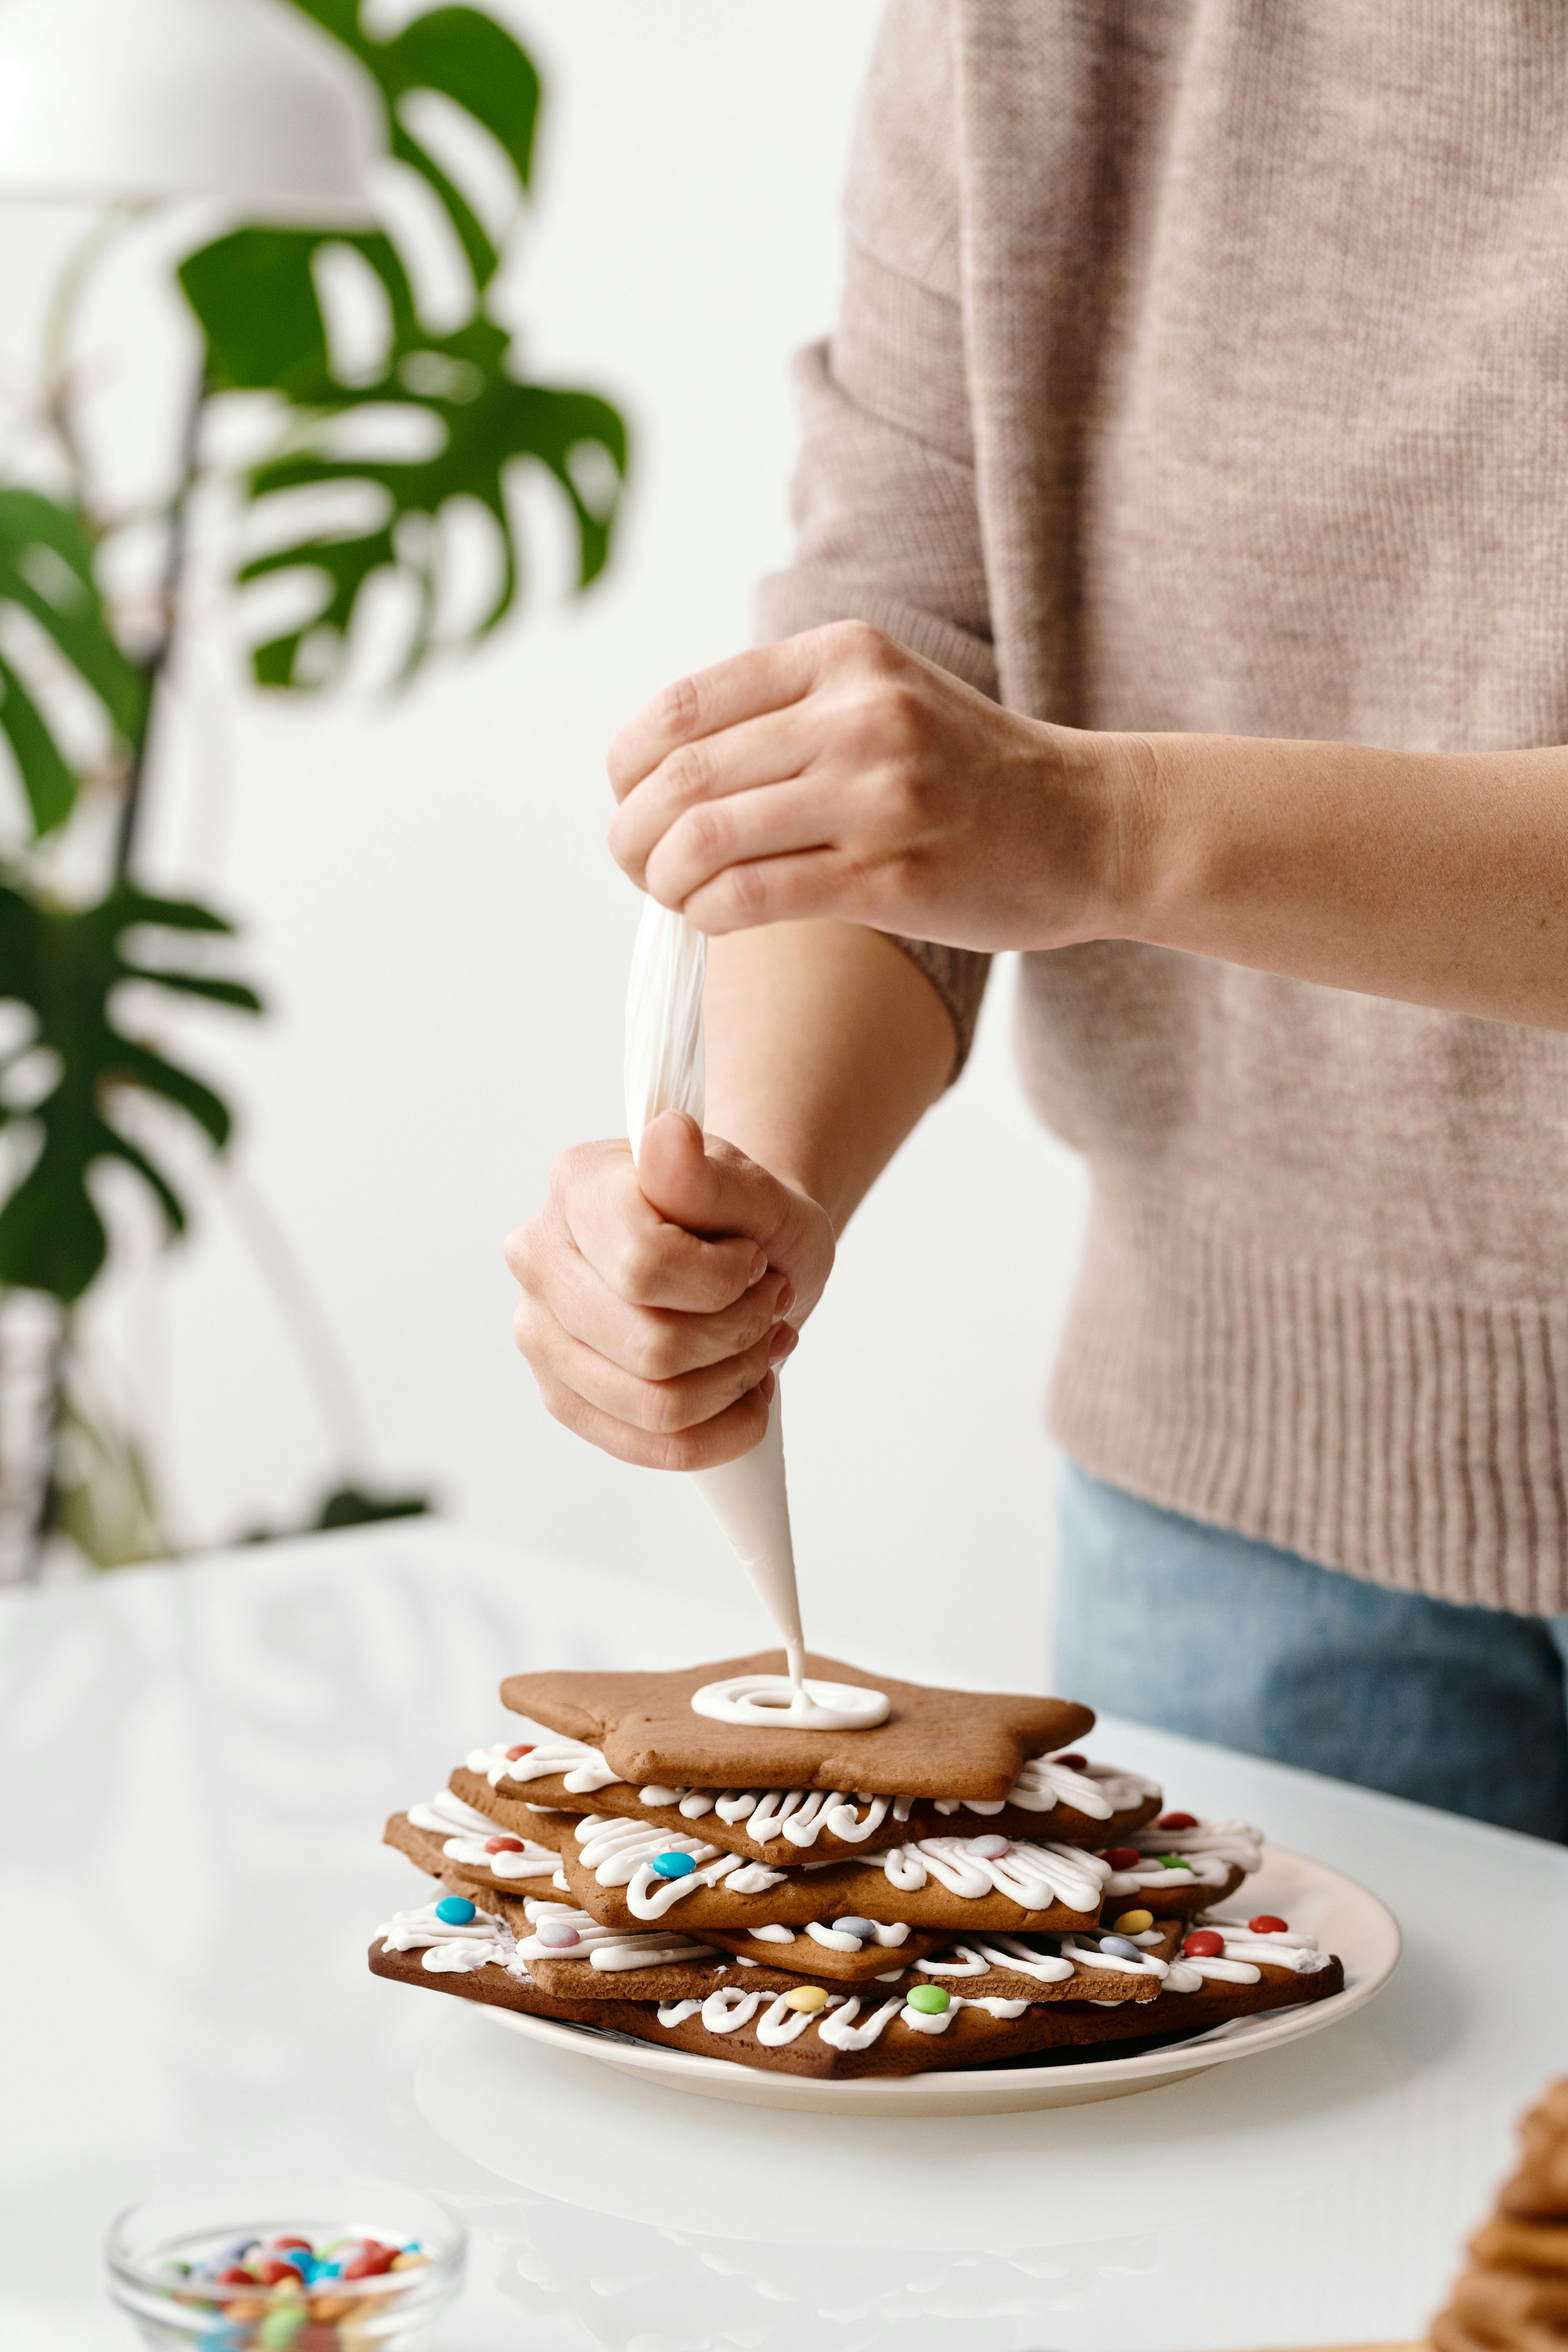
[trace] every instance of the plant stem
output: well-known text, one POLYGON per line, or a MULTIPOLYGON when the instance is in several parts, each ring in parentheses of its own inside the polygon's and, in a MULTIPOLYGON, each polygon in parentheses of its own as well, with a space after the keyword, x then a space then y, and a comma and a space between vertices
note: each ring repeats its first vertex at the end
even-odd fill
POLYGON ((61 1308, 48 1349, 45 1407, 41 1417, 42 1461, 37 1485, 33 1517, 26 1542, 22 1570, 23 1581, 37 1581, 42 1571, 47 1541, 53 1526, 58 1488, 57 1465, 59 1443, 65 1414, 66 1381, 72 1319, 69 1310, 61 1308))
POLYGON ((69 348, 77 310, 89 278, 108 248, 156 207, 148 202, 115 204, 103 212, 68 254, 53 288, 45 318, 41 340, 41 366, 44 408, 69 469, 74 500, 84 512, 88 510, 88 469, 72 412, 69 348))
POLYGON ((187 550, 189 506, 198 476, 200 435, 206 394, 205 369, 197 372, 191 390, 181 442, 179 476, 168 511, 164 562, 160 589, 159 633, 143 666, 150 682, 145 714, 138 740, 132 746, 117 835, 114 865, 114 882, 122 884, 129 879, 148 776, 148 768, 163 693, 164 674, 174 649, 178 623, 180 593, 187 550))

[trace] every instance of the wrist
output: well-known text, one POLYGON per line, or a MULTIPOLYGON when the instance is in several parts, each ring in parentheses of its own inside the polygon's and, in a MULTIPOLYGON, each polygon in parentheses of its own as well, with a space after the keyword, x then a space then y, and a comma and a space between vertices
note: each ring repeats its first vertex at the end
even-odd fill
POLYGON ((1057 945, 1107 939, 1137 938, 1160 894, 1163 860, 1163 767, 1157 736, 1131 731, 1070 730, 1052 725, 1046 782, 1052 820, 1046 855, 1062 929, 1041 945, 1057 945), (1065 881, 1069 903, 1063 907, 1058 895, 1065 881))

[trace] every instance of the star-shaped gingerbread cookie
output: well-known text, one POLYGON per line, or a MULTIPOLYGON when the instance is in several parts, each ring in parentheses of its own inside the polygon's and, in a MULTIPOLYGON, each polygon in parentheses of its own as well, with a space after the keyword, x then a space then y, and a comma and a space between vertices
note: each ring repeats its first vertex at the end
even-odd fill
POLYGON ((968 1692, 908 1684, 811 1654, 805 1662, 806 1679, 875 1688, 890 1701, 888 1718, 871 1728, 827 1732, 731 1725, 693 1713, 689 1700, 702 1685, 746 1675, 784 1673, 784 1654, 776 1651, 664 1673, 556 1672, 509 1675, 500 1688, 504 1706, 550 1728, 601 1748, 611 1769, 629 1783, 704 1788, 793 1788, 1004 1801, 1026 1761, 1083 1738, 1095 1721, 1090 1709, 1059 1698, 968 1692))

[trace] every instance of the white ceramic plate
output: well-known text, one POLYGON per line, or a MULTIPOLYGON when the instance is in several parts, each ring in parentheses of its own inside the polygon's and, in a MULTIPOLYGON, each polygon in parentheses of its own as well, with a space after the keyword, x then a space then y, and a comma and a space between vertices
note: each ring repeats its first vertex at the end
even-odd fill
POLYGON ((671 2047, 609 2039, 554 2020, 485 2006, 475 2013, 553 2049, 669 2088, 730 2103, 809 2112, 873 2116, 992 2114, 1087 2104, 1151 2089, 1320 2032, 1365 2004, 1390 1978, 1401 1954, 1401 1933, 1393 1915, 1375 1895, 1328 1866, 1282 1848, 1266 1844, 1262 1868, 1226 1906, 1231 1916, 1272 1912, 1313 1935, 1345 1964, 1345 1990, 1325 2000, 1229 2023, 1158 2051, 1064 2065, 1048 2063, 871 2079, 819 2080, 764 2071, 671 2047))

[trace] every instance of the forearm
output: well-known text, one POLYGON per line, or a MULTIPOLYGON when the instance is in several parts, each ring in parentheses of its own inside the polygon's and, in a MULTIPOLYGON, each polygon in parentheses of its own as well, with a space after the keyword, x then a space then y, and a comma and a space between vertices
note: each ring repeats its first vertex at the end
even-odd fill
POLYGON ((1347 744, 1162 734, 1147 738, 1118 840, 1110 929, 1117 934, 1349 990, 1523 1024, 1568 1029, 1568 749, 1474 754, 1405 753, 1347 744))
POLYGON ((774 925, 710 940, 705 995, 708 1129, 824 1206, 837 1231, 947 1082, 956 1048, 952 1022, 931 983, 907 956, 879 933, 844 923, 819 921, 774 925))

